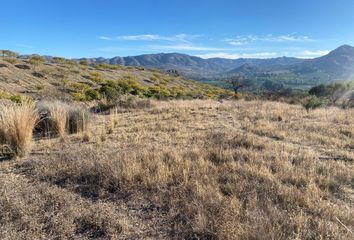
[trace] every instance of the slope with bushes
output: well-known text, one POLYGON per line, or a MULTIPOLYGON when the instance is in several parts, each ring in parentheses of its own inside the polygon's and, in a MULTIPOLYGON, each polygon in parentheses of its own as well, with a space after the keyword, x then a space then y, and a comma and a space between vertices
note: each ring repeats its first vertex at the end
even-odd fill
POLYGON ((112 99, 116 99, 123 95, 131 95, 143 98, 169 99, 220 98, 233 95, 229 91, 185 79, 177 74, 169 74, 162 71, 140 67, 127 67, 102 63, 90 65, 84 61, 77 62, 61 58, 54 58, 50 60, 37 56, 33 56, 28 59, 13 58, 0 60, 0 98, 3 98, 20 101, 19 98, 25 96, 35 99, 44 99, 72 101, 90 101, 99 100, 105 98, 112 99))

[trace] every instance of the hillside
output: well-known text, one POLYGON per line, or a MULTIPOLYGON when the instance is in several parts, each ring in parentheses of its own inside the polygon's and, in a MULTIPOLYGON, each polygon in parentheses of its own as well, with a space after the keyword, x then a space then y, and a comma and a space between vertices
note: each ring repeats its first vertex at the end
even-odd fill
POLYGON ((119 95, 128 94, 140 97, 149 97, 161 99, 176 98, 217 98, 222 94, 228 93, 224 90, 190 80, 184 78, 173 72, 169 74, 163 71, 141 67, 133 67, 115 66, 106 64, 88 65, 85 63, 82 64, 60 58, 56 58, 46 61, 40 58, 36 61, 32 59, 10 59, 0 60, 0 89, 2 92, 1 96, 18 94, 30 97, 34 99, 59 99, 69 101, 75 100, 82 101, 98 100, 103 97, 116 97, 112 95, 119 95))
POLYGON ((354 204, 353 180, 354 140, 354 111, 335 108, 319 109, 309 112, 300 106, 260 101, 247 102, 243 101, 192 101, 154 102, 150 108, 133 110, 121 109, 110 115, 95 115, 87 132, 50 139, 37 139, 28 155, 20 160, 0 161, 0 239, 263 239, 352 239, 354 204))

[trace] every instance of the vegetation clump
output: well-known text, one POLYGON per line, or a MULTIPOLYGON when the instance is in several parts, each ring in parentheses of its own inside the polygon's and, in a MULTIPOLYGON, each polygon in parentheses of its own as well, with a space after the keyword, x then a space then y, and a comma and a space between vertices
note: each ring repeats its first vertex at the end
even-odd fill
POLYGON ((39 121, 36 127, 36 132, 42 136, 57 137, 55 136, 64 137, 67 133, 71 134, 76 133, 83 132, 87 130, 90 122, 90 115, 84 108, 77 106, 71 106, 65 103, 57 101, 53 102, 43 101, 37 104, 36 107, 39 113, 39 121))
POLYGON ((21 157, 25 155, 28 151, 31 145, 32 141, 32 133, 35 126, 37 122, 38 117, 37 112, 29 102, 28 104, 0 104, 0 140, 1 148, 11 157, 21 157))

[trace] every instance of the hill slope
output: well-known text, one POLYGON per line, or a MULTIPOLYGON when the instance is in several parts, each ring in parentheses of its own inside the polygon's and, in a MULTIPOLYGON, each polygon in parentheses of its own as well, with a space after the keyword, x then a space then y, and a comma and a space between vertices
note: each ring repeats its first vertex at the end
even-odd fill
POLYGON ((115 66, 104 64, 88 66, 65 60, 59 63, 50 61, 38 65, 31 65, 29 60, 10 59, 10 62, 0 60, 0 90, 5 94, 20 94, 29 96, 36 99, 59 99, 71 101, 72 100, 95 100, 110 94, 129 94, 144 97, 167 98, 210 98, 217 97, 226 91, 218 88, 183 78, 174 73, 169 74, 155 69, 148 69, 141 67, 133 67, 115 66), (118 93, 112 93, 112 87, 118 93))

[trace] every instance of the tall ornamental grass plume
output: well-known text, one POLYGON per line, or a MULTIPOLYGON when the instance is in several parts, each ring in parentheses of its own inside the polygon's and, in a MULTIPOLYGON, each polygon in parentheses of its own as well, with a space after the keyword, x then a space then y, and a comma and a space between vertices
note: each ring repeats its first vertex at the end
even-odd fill
POLYGON ((36 128, 37 131, 41 133, 41 135, 48 136, 56 136, 63 137, 66 133, 66 128, 68 116, 68 110, 70 107, 66 104, 58 101, 50 102, 44 101, 38 103, 36 107, 38 109, 40 120, 36 128))
POLYGON ((11 157, 21 157, 25 155, 29 150, 32 142, 32 134, 38 118, 37 112, 32 104, 28 102, 29 103, 15 104, 8 104, 0 103, 0 141, 1 149, 6 149, 7 154, 11 157))

